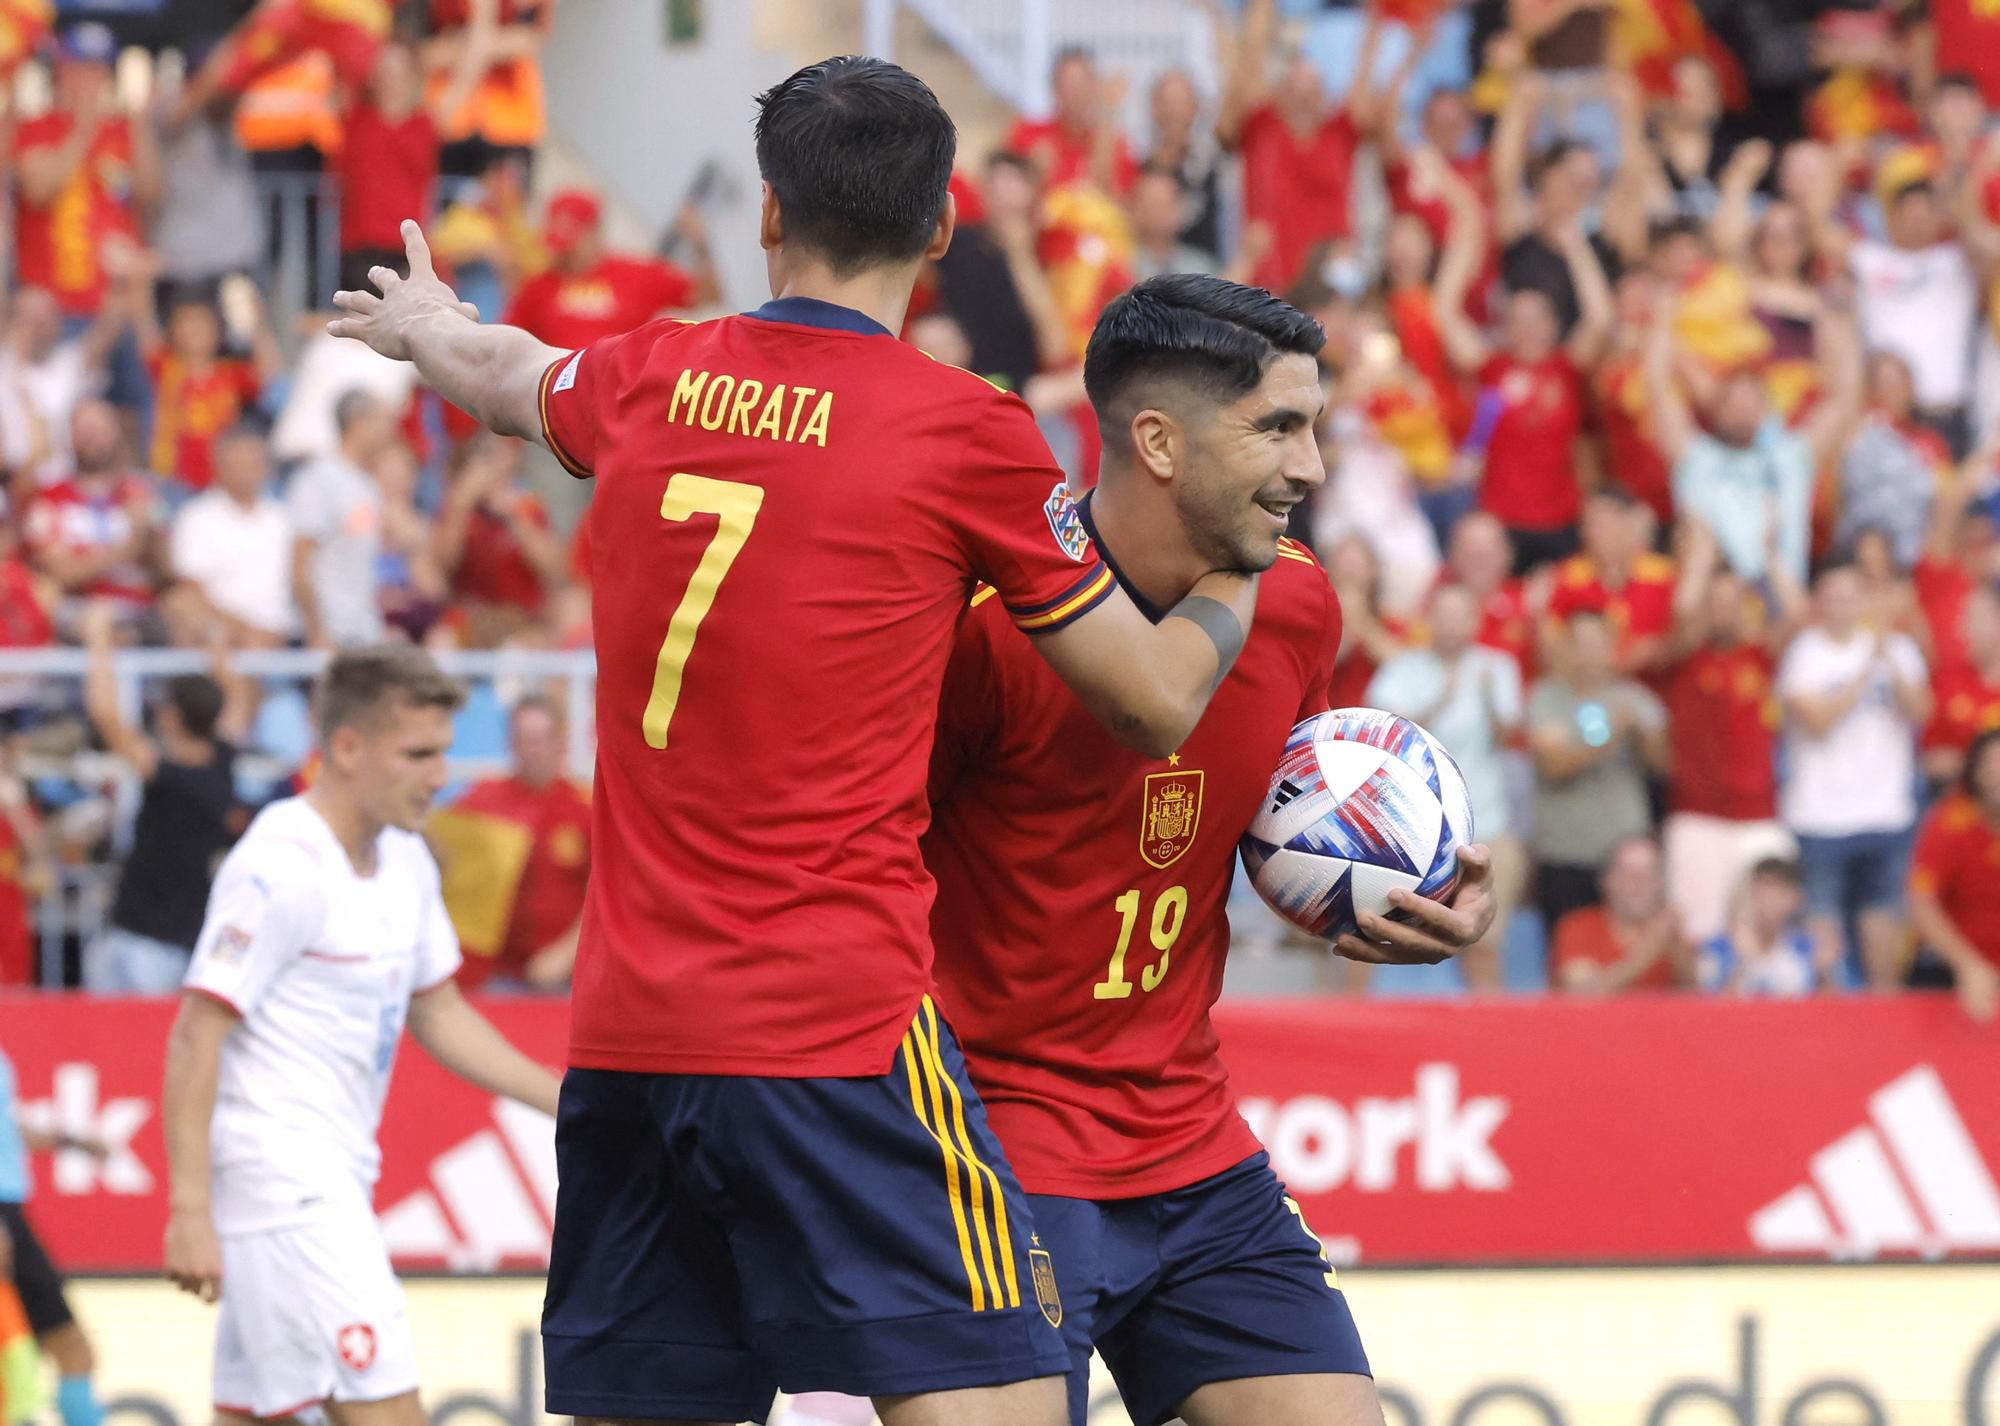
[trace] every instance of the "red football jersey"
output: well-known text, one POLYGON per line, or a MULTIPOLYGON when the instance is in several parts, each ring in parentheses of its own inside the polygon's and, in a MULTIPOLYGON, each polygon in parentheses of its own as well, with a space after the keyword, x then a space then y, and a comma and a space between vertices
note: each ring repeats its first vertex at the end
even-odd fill
POLYGON ((586 273, 572 275, 551 269, 523 283, 504 317, 508 325, 521 326, 550 345, 573 348, 640 326, 668 308, 687 307, 696 290, 692 279, 678 267, 664 260, 608 255, 586 273))
POLYGON ((1012 626, 995 600, 978 597, 959 633, 946 681, 933 766, 933 824, 922 845, 938 891, 932 914, 940 1003, 958 1036, 992 1123, 1027 1191, 1078 1197, 1130 1197, 1181 1188, 1254 1154, 1259 1145, 1234 1107, 1209 1012, 1221 989, 1230 928, 1225 914, 1240 838, 1265 796, 1288 734, 1299 719, 1324 709, 1341 627, 1337 602, 1325 573, 1303 547, 1287 541, 1261 583, 1256 621, 1243 651, 1189 740, 1173 757, 1153 760, 1115 744, 1012 626))
POLYGON ((1931 809, 1920 825, 1910 875, 1912 888, 1933 894, 1952 923, 1996 968, 2000 968, 2000 832, 1988 823, 1973 800, 1962 793, 1952 793, 1931 809))
POLYGON ((663 319, 553 362, 541 384, 546 437, 567 469, 599 480, 590 519, 593 615, 599 666, 593 860, 573 996, 571 1064, 624 1071, 851 1077, 885 1073, 930 981, 929 884, 917 846, 928 815, 925 781, 946 658, 976 579, 992 582, 1021 626, 1053 631, 1110 597, 1117 585, 1093 548, 1026 404, 967 372, 935 362, 856 311, 795 297, 699 325, 663 319))

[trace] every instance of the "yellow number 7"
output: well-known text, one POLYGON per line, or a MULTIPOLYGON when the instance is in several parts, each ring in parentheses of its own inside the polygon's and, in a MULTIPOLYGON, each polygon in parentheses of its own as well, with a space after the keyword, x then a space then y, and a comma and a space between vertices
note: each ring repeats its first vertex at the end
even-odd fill
POLYGON ((719 522, 674 612, 658 653, 651 691, 643 716, 643 735, 648 745, 658 751, 668 747, 668 732, 681 692, 683 672, 701 624, 713 605, 719 586, 750 535, 764 496, 763 487, 679 472, 669 479, 660 507, 661 518, 681 522, 698 513, 716 515, 719 522))

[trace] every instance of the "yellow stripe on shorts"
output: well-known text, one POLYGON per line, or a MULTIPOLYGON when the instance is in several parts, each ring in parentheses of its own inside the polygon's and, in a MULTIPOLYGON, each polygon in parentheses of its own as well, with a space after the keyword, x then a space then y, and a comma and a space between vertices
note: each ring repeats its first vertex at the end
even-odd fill
POLYGON ((986 1291, 974 1262, 970 1236, 960 1189, 958 1171, 952 1150, 926 1113, 925 1096, 919 1080, 928 1081, 928 1075, 922 1071, 923 1058, 918 1049, 920 1038, 919 1020, 903 1038, 902 1055, 909 1083, 913 1111, 921 1124, 939 1146, 944 1166, 947 1191, 959 1249, 967 1277, 970 1305, 974 1311, 985 1310, 986 1291))
MULTIPOLYGON (((974 1174, 973 1204, 976 1212, 982 1202, 978 1185, 982 1175, 990 1189, 995 1234, 1006 1285, 1005 1305, 1017 1308, 1021 1305, 1017 1271, 1003 1194, 996 1174, 977 1156, 967 1128, 963 1098, 954 1080, 944 1072, 939 1040, 939 1020, 934 1003, 926 995, 920 1013, 920 1022, 927 1026, 928 1046, 939 1076, 945 1086, 952 1105, 952 1125, 961 1148, 974 1174)), ((996 1282, 994 1290, 997 1305, 1001 1295, 996 1282)))

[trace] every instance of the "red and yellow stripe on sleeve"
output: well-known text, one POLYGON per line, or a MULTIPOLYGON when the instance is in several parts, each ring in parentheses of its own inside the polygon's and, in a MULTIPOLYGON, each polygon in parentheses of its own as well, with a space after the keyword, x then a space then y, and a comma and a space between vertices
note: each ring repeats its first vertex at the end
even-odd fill
POLYGON ((1116 587, 1116 582, 1108 567, 1099 559, 1065 592, 1053 599, 1029 606, 1006 606, 1017 627, 1028 633, 1052 633, 1074 622, 1106 599, 1116 587))
POLYGON ((549 411, 552 388, 562 371, 581 358, 581 351, 567 353, 550 363, 540 379, 538 390, 538 414, 545 443, 566 471, 575 478, 590 478, 594 473, 568 452, 553 430, 549 411))

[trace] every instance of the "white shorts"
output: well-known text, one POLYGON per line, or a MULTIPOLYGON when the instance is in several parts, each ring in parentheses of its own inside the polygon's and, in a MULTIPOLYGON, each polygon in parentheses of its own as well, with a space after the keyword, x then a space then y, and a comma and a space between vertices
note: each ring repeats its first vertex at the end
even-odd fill
POLYGON ((328 1400, 367 1402, 388 1399, 417 1389, 418 1379, 404 1297, 373 1214, 365 1208, 331 1208, 305 1224, 222 1238, 223 1270, 213 1378, 213 1399, 217 1409, 265 1418, 283 1417, 328 1400))

